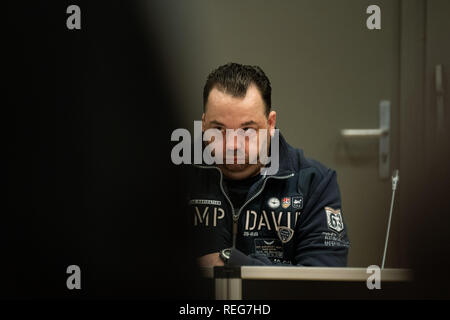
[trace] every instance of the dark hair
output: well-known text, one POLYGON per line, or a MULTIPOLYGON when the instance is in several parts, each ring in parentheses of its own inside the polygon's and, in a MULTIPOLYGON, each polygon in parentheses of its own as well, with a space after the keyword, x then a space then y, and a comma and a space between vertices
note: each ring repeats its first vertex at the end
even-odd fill
POLYGON ((203 110, 205 110, 210 91, 215 87, 235 97, 244 97, 250 84, 255 84, 260 92, 265 105, 266 117, 269 113, 271 108, 271 86, 269 80, 261 68, 257 66, 244 65, 236 63, 228 63, 217 68, 209 74, 204 87, 203 94, 203 110))

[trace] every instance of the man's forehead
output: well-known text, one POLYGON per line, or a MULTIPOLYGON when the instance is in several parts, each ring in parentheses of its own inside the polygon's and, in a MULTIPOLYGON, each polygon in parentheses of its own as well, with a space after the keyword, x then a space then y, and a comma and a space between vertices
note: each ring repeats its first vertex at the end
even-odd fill
MULTIPOLYGON (((259 123, 257 121, 253 120, 247 120, 249 121, 244 121, 239 124, 239 126, 247 126, 258 125, 259 123)), ((227 124, 215 119, 209 119, 208 122, 213 125, 224 126, 225 126, 226 128, 227 124)))
POLYGON ((265 106, 260 92, 255 85, 250 85, 247 90, 245 96, 234 96, 221 89, 216 86, 210 91, 206 106, 207 111, 215 112, 240 113, 253 112, 253 113, 261 111, 263 113, 265 113, 265 106))

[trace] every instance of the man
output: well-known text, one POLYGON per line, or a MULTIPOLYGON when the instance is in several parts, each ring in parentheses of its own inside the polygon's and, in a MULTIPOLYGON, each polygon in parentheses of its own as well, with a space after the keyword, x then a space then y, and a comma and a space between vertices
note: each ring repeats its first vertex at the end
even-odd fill
POLYGON ((259 67, 230 63, 216 69, 208 77, 203 91, 204 112, 202 116, 202 130, 217 129, 223 133, 223 162, 210 165, 192 165, 190 175, 189 206, 193 219, 198 261, 201 266, 246 265, 346 266, 349 243, 341 209, 341 200, 335 172, 316 161, 305 158, 302 150, 291 148, 280 133, 278 142, 279 150, 279 170, 273 175, 262 174, 264 165, 261 161, 251 162, 250 148, 252 143, 247 136, 244 143, 236 143, 234 136, 231 140, 227 133, 230 129, 259 132, 266 130, 269 134, 267 144, 271 144, 276 127, 276 112, 271 110, 271 88, 270 81, 259 67), (238 158, 245 159, 245 163, 239 163, 238 158))

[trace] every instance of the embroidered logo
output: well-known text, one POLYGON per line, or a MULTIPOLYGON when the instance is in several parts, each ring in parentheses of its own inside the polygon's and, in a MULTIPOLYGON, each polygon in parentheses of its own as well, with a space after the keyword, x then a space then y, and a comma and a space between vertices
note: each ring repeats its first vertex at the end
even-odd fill
POLYGON ((275 209, 279 207, 280 206, 280 202, 278 198, 273 197, 269 199, 267 203, 270 208, 275 209))
POLYGON ((289 197, 284 197, 282 200, 282 206, 284 209, 288 208, 291 204, 291 198, 289 197))
POLYGON ((296 209, 302 209, 303 207, 303 197, 299 196, 295 196, 297 197, 292 197, 292 207, 296 209))
POLYGON ((283 244, 288 242, 292 239, 294 232, 294 230, 290 228, 284 226, 280 226, 278 229, 278 235, 283 244))
POLYGON ((330 207, 324 207, 327 217, 327 222, 329 229, 336 230, 334 231, 340 232, 344 229, 344 225, 340 209, 334 209, 330 207))

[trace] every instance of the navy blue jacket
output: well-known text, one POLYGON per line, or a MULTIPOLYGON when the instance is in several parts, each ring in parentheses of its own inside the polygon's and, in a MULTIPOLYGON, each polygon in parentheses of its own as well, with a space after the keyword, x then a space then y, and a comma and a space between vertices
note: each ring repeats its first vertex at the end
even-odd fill
POLYGON ((228 196, 222 173, 218 167, 206 165, 190 165, 188 180, 190 184, 188 204, 196 242, 196 252, 198 256, 219 251, 226 248, 233 247, 229 265, 291 265, 314 266, 346 266, 349 246, 349 242, 341 208, 341 200, 335 171, 327 168, 319 162, 304 157, 302 150, 291 147, 280 134, 279 150, 280 154, 280 162, 278 174, 262 177, 250 188, 247 199, 241 208, 234 208, 228 196), (233 227, 236 233, 233 238, 233 227))

